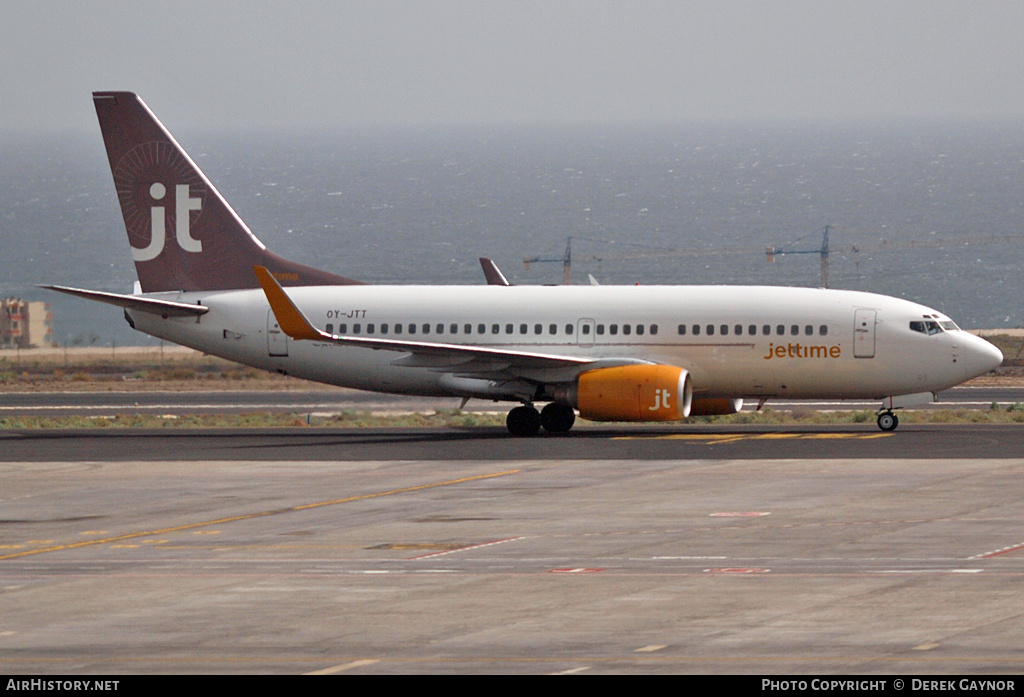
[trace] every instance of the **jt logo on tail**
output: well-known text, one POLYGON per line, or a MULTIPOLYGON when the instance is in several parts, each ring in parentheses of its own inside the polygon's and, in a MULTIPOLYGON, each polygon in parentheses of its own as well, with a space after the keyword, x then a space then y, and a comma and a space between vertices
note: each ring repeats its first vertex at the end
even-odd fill
MULTIPOLYGON (((202 198, 190 198, 189 185, 175 185, 175 227, 177 244, 185 252, 202 253, 202 242, 191 237, 190 232, 190 212, 202 210, 202 198)), ((154 260, 164 249, 166 235, 165 228, 165 207, 153 205, 150 209, 151 217, 151 236, 149 245, 144 248, 132 247, 132 257, 134 261, 140 262, 154 260)), ((150 196, 156 201, 162 200, 166 194, 166 187, 161 182, 154 182, 149 189, 150 196)))
POLYGON ((94 92, 93 97, 130 246, 143 293, 254 289, 260 287, 252 267, 265 266, 286 286, 357 284, 354 280, 288 260, 270 252, 237 215, 205 175, 138 96, 129 92, 94 92))

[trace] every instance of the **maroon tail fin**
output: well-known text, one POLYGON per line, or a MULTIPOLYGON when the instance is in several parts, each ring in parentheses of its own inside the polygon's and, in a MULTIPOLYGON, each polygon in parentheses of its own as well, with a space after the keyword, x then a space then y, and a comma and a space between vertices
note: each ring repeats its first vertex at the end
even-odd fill
POLYGON ((94 92, 93 96, 142 292, 219 290, 260 288, 252 267, 265 266, 283 286, 359 284, 354 280, 292 262, 268 251, 139 97, 131 92, 94 92))

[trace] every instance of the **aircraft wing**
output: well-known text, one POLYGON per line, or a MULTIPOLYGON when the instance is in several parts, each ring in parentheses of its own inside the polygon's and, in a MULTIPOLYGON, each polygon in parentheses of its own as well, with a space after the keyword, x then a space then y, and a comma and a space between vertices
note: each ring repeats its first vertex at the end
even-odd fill
POLYGON ((157 314, 165 317, 198 316, 208 313, 210 308, 197 304, 191 304, 142 296, 121 294, 81 289, 56 285, 40 285, 39 287, 64 293, 129 309, 157 314))
POLYGON ((254 269, 281 329, 292 339, 322 341, 347 346, 399 352, 409 354, 395 360, 394 364, 403 366, 429 368, 462 376, 488 377, 509 375, 554 381, 569 380, 584 369, 648 362, 636 359, 597 359, 442 343, 333 335, 318 329, 312 325, 266 268, 257 265, 254 269))

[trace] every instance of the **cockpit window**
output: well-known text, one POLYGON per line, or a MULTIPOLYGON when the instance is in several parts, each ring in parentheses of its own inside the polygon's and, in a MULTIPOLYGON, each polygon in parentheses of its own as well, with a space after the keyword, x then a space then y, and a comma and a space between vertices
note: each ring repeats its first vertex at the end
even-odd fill
POLYGON ((960 329, 953 321, 947 320, 939 321, 940 326, 947 331, 955 331, 960 329))
MULTIPOLYGON (((930 335, 942 333, 943 329, 938 322, 929 320, 927 321, 911 321, 908 326, 911 330, 930 335)), ((951 321, 949 324, 953 324, 951 321)))

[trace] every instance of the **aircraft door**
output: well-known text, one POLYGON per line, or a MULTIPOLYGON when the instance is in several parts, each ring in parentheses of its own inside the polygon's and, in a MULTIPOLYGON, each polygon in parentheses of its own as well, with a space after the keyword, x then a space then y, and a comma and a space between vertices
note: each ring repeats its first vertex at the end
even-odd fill
POLYGON ((875 354, 875 336, 876 310, 858 309, 855 313, 854 342, 854 358, 873 358, 875 354))
POLYGON ((577 344, 581 347, 592 347, 594 344, 595 320, 591 319, 579 319, 577 323, 577 344))
POLYGON ((288 337, 281 329, 272 310, 268 310, 267 323, 267 330, 268 352, 270 356, 288 356, 288 337))

